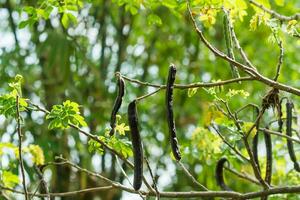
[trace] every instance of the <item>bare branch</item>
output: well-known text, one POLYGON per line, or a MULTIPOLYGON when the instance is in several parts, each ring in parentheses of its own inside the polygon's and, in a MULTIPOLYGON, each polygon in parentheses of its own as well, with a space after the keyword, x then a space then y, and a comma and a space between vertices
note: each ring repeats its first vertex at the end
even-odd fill
POLYGON ((263 131, 269 134, 275 135, 280 137, 285 138, 288 140, 291 140, 292 141, 300 144, 300 140, 294 138, 280 133, 280 132, 275 131, 264 128, 261 128, 258 130, 263 131))
MULTIPOLYGON (((181 89, 197 88, 206 87, 213 87, 220 86, 243 81, 248 81, 255 80, 255 78, 251 77, 243 77, 239 78, 236 78, 223 81, 219 81, 211 83, 194 83, 186 85, 180 84, 174 84, 174 88, 181 89)), ((117 75, 122 76, 123 79, 130 82, 135 83, 142 86, 159 88, 164 89, 166 88, 166 85, 162 85, 149 83, 147 82, 143 82, 139 80, 127 77, 123 75, 121 75, 118 71, 117 75)))
POLYGON ((244 160, 248 162, 250 162, 249 158, 247 158, 233 146, 229 143, 226 139, 214 125, 212 125, 212 127, 216 132, 225 144, 231 149, 239 156, 244 160))
POLYGON ((19 139, 18 146, 19 157, 20 169, 21 167, 22 183, 24 192, 25 200, 29 200, 28 193, 26 186, 25 173, 24 164, 22 156, 22 143, 23 135, 21 129, 21 122, 19 106, 19 95, 17 95, 16 98, 16 115, 17 121, 17 131, 19 139))
MULTIPOLYGON (((253 192, 242 194, 237 192, 225 191, 204 191, 198 192, 200 191, 178 192, 161 192, 161 197, 168 198, 192 198, 209 197, 213 197, 232 198, 240 200, 252 199, 260 197, 267 195, 283 194, 300 193, 300 186, 286 186, 282 187, 276 187, 269 189, 263 191, 253 192)), ((69 192, 61 193, 50 193, 51 198, 52 197, 74 196, 76 195, 91 192, 102 191, 106 191, 114 189, 123 189, 117 186, 109 186, 90 188, 69 192)), ((9 188, 0 185, 0 189, 10 191, 18 194, 24 194, 24 192, 9 188)), ((149 192, 141 191, 142 194, 149 196, 155 196, 155 193, 149 192)), ((37 194, 34 196, 41 197, 45 197, 47 194, 37 194)), ((134 193, 136 194, 137 192, 133 190, 129 190, 126 192, 134 193)), ((28 193, 31 194, 33 193, 28 193)))
MULTIPOLYGON (((134 165, 128 160, 125 158, 118 152, 99 139, 97 136, 87 132, 76 126, 70 123, 69 122, 69 126, 76 130, 80 133, 86 136, 102 145, 102 146, 113 154, 117 156, 126 163, 129 167, 133 169, 134 165)), ((49 111, 31 102, 28 102, 38 110, 47 114, 49 113, 49 111)), ((151 186, 147 181, 143 175, 143 180, 145 184, 150 191, 154 191, 154 190, 151 186)))
POLYGON ((149 172, 153 182, 153 186, 155 190, 156 194, 156 200, 160 200, 160 195, 155 179, 154 175, 148 160, 145 156, 144 159, 148 168, 149 172))
POLYGON ((283 42, 276 37, 278 36, 275 36, 278 45, 280 50, 280 54, 278 59, 276 74, 274 78, 274 81, 278 81, 277 80, 280 74, 281 67, 283 63, 284 49, 282 43, 283 42))
POLYGON ((276 18, 282 21, 299 20, 300 18, 300 13, 296 13, 296 14, 292 16, 288 16, 282 15, 278 13, 273 10, 267 8, 253 0, 249 0, 250 3, 255 6, 270 14, 271 16, 276 18))
POLYGON ((211 45, 208 41, 204 36, 202 32, 197 26, 196 22, 192 14, 189 4, 188 3, 188 7, 189 13, 191 18, 195 29, 200 39, 208 49, 218 57, 228 62, 229 62, 242 70, 248 74, 252 77, 261 82, 276 89, 284 91, 300 96, 300 90, 281 83, 279 83, 275 81, 263 76, 259 73, 256 70, 256 68, 252 68, 244 65, 232 59, 222 52, 211 45))
POLYGON ((225 166, 224 168, 231 173, 242 179, 246 180, 260 186, 260 182, 259 182, 254 178, 249 175, 244 173, 240 173, 236 171, 236 170, 229 167, 227 167, 225 166))
POLYGON ((179 161, 177 161, 177 162, 181 168, 182 168, 184 172, 192 181, 194 183, 198 186, 203 190, 205 191, 209 191, 208 189, 196 180, 192 174, 188 171, 184 165, 184 164, 179 161))
POLYGON ((234 41, 235 45, 235 46, 240 53, 240 54, 247 66, 248 66, 256 70, 255 66, 254 66, 248 58, 242 47, 241 47, 238 39, 235 33, 234 27, 231 20, 230 19, 229 17, 229 27, 231 31, 232 35, 232 40, 234 41))

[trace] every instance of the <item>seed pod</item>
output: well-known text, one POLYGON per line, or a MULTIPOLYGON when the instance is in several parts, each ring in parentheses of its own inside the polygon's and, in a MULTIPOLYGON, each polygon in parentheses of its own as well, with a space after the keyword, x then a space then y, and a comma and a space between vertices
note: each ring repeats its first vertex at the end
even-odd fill
POLYGON ((223 173, 224 164, 229 161, 225 158, 221 158, 217 163, 216 167, 215 174, 216 181, 218 186, 222 188, 222 190, 231 191, 233 190, 229 188, 225 183, 223 173))
MULTIPOLYGON (((259 171, 260 171, 260 167, 258 157, 258 144, 259 130, 258 132, 259 128, 259 124, 260 120, 258 120, 256 124, 256 134, 253 138, 252 144, 252 148, 255 164, 256 162, 259 171)), ((260 109, 256 108, 256 116, 260 115, 259 114, 259 110, 260 109)))
POLYGON ((282 102, 285 98, 285 97, 281 99, 278 105, 278 132, 282 133, 283 122, 282 117, 283 113, 282 112, 282 102))
MULTIPOLYGON (((225 10, 225 14, 223 18, 223 22, 224 34, 227 51, 227 54, 230 58, 235 59, 233 49, 232 33, 231 33, 229 17, 227 12, 225 10)), ((239 78, 240 76, 237 67, 232 64, 230 64, 231 68, 232 76, 235 78, 239 78)))
MULTIPOLYGON (((266 169, 265 180, 269 185, 271 184, 272 172, 272 160, 273 162, 272 153, 272 146, 271 135, 269 133, 265 132, 264 133, 264 137, 266 149, 266 169)), ((267 129, 269 128, 267 127, 266 127, 267 129)))
POLYGON ((128 109, 128 121, 130 129, 132 145, 133 146, 134 166, 134 177, 133 186, 135 190, 139 190, 142 184, 143 166, 143 149, 141 141, 141 139, 138 127, 138 119, 136 105, 136 99, 129 104, 128 109))
POLYGON ((110 125, 111 127, 110 136, 114 135, 115 131, 116 123, 116 115, 120 108, 122 103, 122 99, 124 95, 125 91, 125 83, 122 77, 119 77, 118 82, 118 94, 114 103, 113 109, 111 115, 110 125))
MULTIPOLYGON (((291 101, 287 100, 286 105, 286 135, 292 137, 292 117, 293 103, 291 101)), ((300 172, 300 167, 297 161, 297 160, 294 149, 293 142, 291 140, 287 140, 287 144, 289 155, 291 159, 294 164, 294 169, 299 172, 300 172)))
POLYGON ((181 156, 178 145, 178 141, 176 135, 176 130, 174 117, 173 110, 173 92, 175 77, 176 73, 176 69, 174 65, 172 64, 169 69, 168 80, 167 79, 166 92, 166 101, 167 115, 167 119, 170 137, 170 141, 173 155, 177 161, 181 159, 181 156))

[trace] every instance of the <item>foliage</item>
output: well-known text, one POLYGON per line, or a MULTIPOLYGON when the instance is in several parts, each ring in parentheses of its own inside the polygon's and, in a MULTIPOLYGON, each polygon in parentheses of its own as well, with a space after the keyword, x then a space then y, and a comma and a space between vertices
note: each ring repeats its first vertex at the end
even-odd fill
POLYGON ((14 174, 10 171, 4 171, 6 170, 2 171, 1 177, 1 181, 5 187, 9 187, 11 188, 15 186, 19 183, 19 179, 17 175, 14 174))
POLYGON ((69 127, 69 123, 76 126, 80 125, 81 126, 87 126, 86 122, 85 122, 83 117, 80 115, 79 106, 78 104, 69 100, 67 100, 61 105, 54 105, 52 109, 48 115, 47 113, 46 119, 47 119, 51 120, 48 126, 49 129, 60 128, 65 129, 69 127))
POLYGON ((16 117, 16 110, 17 108, 16 97, 19 96, 19 110, 21 111, 25 111, 28 105, 25 98, 21 98, 22 94, 21 89, 21 85, 23 78, 21 75, 16 75, 14 81, 8 84, 10 86, 10 90, 11 90, 9 93, 0 95, 0 115, 4 115, 6 117, 16 117))
MULTIPOLYGON (((129 131, 129 127, 124 124, 126 123, 120 123, 121 119, 121 115, 117 115, 117 119, 116 130, 120 137, 116 136, 117 135, 111 136, 109 136, 109 132, 108 128, 105 132, 104 136, 99 136, 98 139, 104 143, 109 147, 115 150, 119 153, 124 157, 127 158, 132 156, 133 154, 131 147, 131 143, 126 139, 125 139, 121 137, 125 136, 125 132, 129 131)), ((89 152, 93 153, 97 153, 101 155, 105 152, 102 145, 96 141, 92 139, 90 139, 88 143, 88 148, 89 152)))

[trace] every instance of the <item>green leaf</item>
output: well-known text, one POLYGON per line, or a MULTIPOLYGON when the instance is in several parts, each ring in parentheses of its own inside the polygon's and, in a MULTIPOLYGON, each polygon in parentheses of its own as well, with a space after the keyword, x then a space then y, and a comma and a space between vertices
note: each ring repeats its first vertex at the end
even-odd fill
MULTIPOLYGON (((242 127, 242 131, 245 133, 247 133, 254 124, 253 122, 244 122, 242 127)), ((249 133, 250 138, 254 138, 254 137, 257 131, 255 126, 250 133, 250 135, 249 133)))
POLYGON ((18 26, 20 28, 18 29, 22 29, 25 28, 28 24, 29 26, 30 21, 28 20, 24 20, 26 21, 21 21, 18 26))
POLYGON ((284 0, 275 0, 276 5, 280 6, 284 6, 284 0))
POLYGON ((189 88, 188 91, 188 97, 192 97, 193 96, 197 93, 198 89, 199 88, 189 88))
POLYGON ((77 19, 73 14, 69 13, 67 13, 68 17, 70 20, 74 25, 77 24, 77 19))
POLYGON ((173 9, 177 7, 178 5, 177 1, 178 2, 179 1, 173 0, 166 0, 162 1, 162 4, 167 7, 171 9, 173 9))
MULTIPOLYGON (((88 142, 88 151, 91 153, 97 153, 101 155, 103 154, 104 150, 102 147, 102 145, 98 142, 92 139, 91 138, 88 142)), ((99 137, 100 140, 106 140, 103 138, 99 137)))
POLYGON ((133 156, 133 154, 131 146, 131 142, 127 140, 123 139, 120 139, 114 136, 110 138, 109 137, 108 145, 114 149, 118 152, 122 154, 125 158, 133 156))
POLYGON ((130 131, 129 126, 125 126, 125 123, 120 123, 122 124, 117 124, 116 127, 116 131, 121 135, 125 135, 125 131, 129 131, 129 129, 130 131))
POLYGON ((19 180, 18 176, 9 171, 2 171, 2 179, 1 177, 4 186, 7 187, 12 188, 16 186, 19 182, 19 180))
POLYGON ((87 124, 84 119, 85 118, 80 115, 79 105, 75 102, 69 101, 71 100, 67 100, 61 105, 54 105, 51 110, 46 116, 46 119, 51 120, 48 126, 49 129, 60 128, 60 129, 64 129, 69 128, 69 124, 72 124, 76 126, 80 125, 81 126, 87 126, 87 124))
POLYGON ((61 22, 64 28, 68 28, 69 24, 69 18, 67 13, 64 13, 62 17, 61 22))
POLYGON ((147 21, 149 25, 160 25, 158 26, 162 25, 162 21, 160 17, 159 16, 154 14, 151 14, 147 17, 147 21))

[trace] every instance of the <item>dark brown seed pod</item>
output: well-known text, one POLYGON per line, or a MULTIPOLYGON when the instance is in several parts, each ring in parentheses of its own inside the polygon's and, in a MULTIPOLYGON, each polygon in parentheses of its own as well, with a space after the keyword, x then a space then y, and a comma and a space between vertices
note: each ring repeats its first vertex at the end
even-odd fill
POLYGON ((283 97, 280 101, 280 103, 278 105, 278 132, 282 133, 283 124, 282 115, 283 117, 282 108, 282 102, 284 99, 283 97))
POLYGON ((217 163, 215 171, 215 176, 217 184, 222 190, 231 191, 232 191, 232 189, 228 187, 225 183, 223 173, 224 164, 229 161, 226 159, 228 158, 221 158, 217 163))
MULTIPOLYGON (((252 144, 252 148, 255 164, 256 162, 259 171, 260 171, 260 167, 258 157, 258 144, 259 130, 258 132, 259 128, 260 120, 258 120, 256 124, 256 134, 253 138, 252 144)), ((256 110, 255 109, 256 115, 257 118, 259 114, 259 108, 255 108, 256 110)))
MULTIPOLYGON (((266 169, 265 180, 269 185, 271 184, 272 174, 272 165, 273 161, 272 154, 272 146, 271 135, 266 132, 264 132, 264 137, 266 149, 266 169)), ((268 129, 268 127, 265 128, 268 129)))
POLYGON ((143 168, 143 149, 140 135, 138 127, 138 120, 136 104, 136 99, 129 104, 128 109, 128 121, 130 129, 132 145, 133 149, 134 163, 134 177, 133 186, 135 190, 139 190, 142 184, 143 168))
POLYGON ((170 137, 170 141, 173 155, 177 161, 181 159, 181 156, 180 151, 178 145, 178 141, 176 135, 176 130, 174 117, 173 110, 173 92, 175 77, 176 73, 176 69, 174 65, 172 63, 169 68, 169 72, 166 87, 166 99, 167 115, 167 119, 170 137))
MULTIPOLYGON (((287 100, 286 105, 286 135, 292 137, 292 117, 293 103, 291 101, 287 100)), ((297 160, 294 149, 293 142, 291 140, 287 140, 287 144, 289 155, 291 159, 294 164, 294 169, 299 172, 300 172, 300 167, 297 161, 297 160)))
POLYGON ((110 125, 111 127, 110 136, 114 135, 115 131, 116 123, 116 116, 121 106, 123 97, 125 92, 125 83, 122 77, 119 77, 118 82, 118 94, 115 100, 113 108, 111 115, 110 125))

